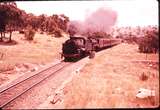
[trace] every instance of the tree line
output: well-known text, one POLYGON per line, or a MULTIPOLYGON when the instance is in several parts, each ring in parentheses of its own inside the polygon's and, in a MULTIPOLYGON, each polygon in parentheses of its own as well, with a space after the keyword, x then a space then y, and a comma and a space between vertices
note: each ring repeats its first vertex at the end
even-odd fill
POLYGON ((25 11, 18 8, 16 3, 12 1, 13 2, 1 2, 0 5, 0 35, 0 42, 3 42, 6 37, 6 33, 9 33, 9 42, 13 41, 12 40, 12 32, 15 31, 24 32, 22 31, 29 29, 27 28, 37 31, 41 31, 42 33, 45 32, 49 34, 53 34, 56 36, 62 36, 61 33, 63 32, 67 32, 67 24, 69 21, 69 17, 68 17, 63 14, 58 15, 56 14, 51 15, 53 16, 48 16, 44 14, 38 15, 40 16, 35 16, 34 14, 30 13, 26 13, 25 11))

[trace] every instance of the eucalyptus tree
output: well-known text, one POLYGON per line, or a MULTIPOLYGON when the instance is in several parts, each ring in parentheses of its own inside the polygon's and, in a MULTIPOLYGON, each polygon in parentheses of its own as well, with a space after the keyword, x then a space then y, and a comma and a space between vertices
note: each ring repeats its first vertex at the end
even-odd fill
POLYGON ((5 37, 5 32, 9 32, 10 33, 9 36, 9 42, 11 41, 12 33, 12 32, 16 30, 19 25, 21 24, 20 21, 22 13, 22 11, 18 8, 17 7, 16 3, 14 2, 4 2, 0 3, 0 30, 1 36, 0 40, 3 41, 3 37, 5 37))

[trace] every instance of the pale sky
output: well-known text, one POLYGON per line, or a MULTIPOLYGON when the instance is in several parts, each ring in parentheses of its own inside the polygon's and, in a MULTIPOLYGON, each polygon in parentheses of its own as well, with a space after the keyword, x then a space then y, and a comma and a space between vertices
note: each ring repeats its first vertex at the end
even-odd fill
POLYGON ((117 12, 118 16, 117 20, 116 25, 121 26, 134 26, 141 25, 139 26, 148 25, 158 25, 158 4, 157 0, 108 0, 105 1, 20 1, 16 2, 18 7, 21 9, 25 10, 28 13, 32 13, 36 15, 45 14, 49 15, 56 14, 60 14, 64 13, 67 16, 72 20, 79 20, 83 21, 84 20, 86 15, 96 10, 101 7, 108 7, 117 12))

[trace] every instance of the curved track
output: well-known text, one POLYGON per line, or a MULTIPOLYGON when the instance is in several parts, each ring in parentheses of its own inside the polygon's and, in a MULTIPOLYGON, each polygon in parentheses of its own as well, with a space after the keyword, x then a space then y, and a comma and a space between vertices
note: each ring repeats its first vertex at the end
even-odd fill
POLYGON ((16 83, 17 84, 12 85, 9 87, 5 89, 0 91, 0 108, 3 108, 4 107, 11 102, 15 100, 23 94, 34 87, 35 86, 39 84, 46 79, 51 76, 58 72, 67 66, 71 64, 72 63, 63 62, 59 62, 61 63, 55 64, 55 65, 50 67, 35 74, 21 81, 16 83))

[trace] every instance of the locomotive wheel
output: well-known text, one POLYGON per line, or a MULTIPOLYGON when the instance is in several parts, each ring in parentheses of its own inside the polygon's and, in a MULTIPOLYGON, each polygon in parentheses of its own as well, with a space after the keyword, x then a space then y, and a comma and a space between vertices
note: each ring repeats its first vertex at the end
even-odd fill
POLYGON ((63 60, 66 62, 75 62, 79 59, 77 58, 69 58, 67 57, 63 60))
POLYGON ((64 61, 69 62, 73 61, 73 58, 70 58, 66 57, 64 61))
POLYGON ((91 51, 89 55, 90 60, 91 59, 95 57, 95 51, 91 51))
POLYGON ((84 58, 86 56, 84 51, 82 51, 80 55, 80 58, 84 58))

